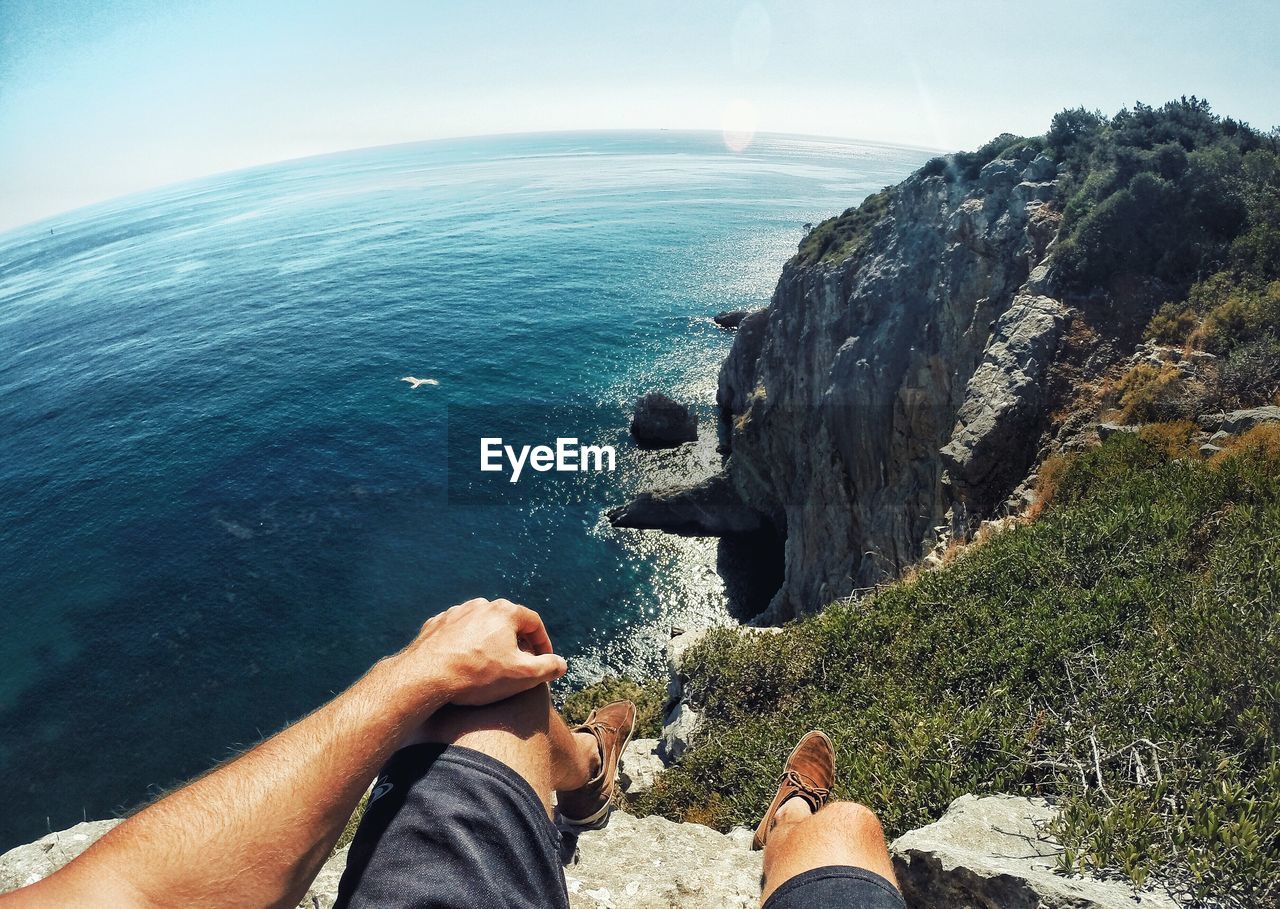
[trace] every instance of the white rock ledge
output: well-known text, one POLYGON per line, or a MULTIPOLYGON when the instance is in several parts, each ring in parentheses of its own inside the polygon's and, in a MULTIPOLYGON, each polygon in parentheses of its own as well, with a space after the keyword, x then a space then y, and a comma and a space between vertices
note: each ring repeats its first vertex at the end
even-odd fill
MULTIPOLYGON (((1169 896, 1150 890, 1137 892, 1123 882, 1055 873, 1058 846, 1043 830, 1055 812, 1045 801, 1011 796, 968 796, 957 799, 939 821, 903 835, 891 845, 899 880, 911 909, 1172 909, 1179 904, 1169 896)), ((572 909, 750 909, 758 903, 762 853, 750 851, 751 831, 740 827, 725 835, 701 825, 615 812, 605 830, 582 833, 565 874, 572 909)), ((100 821, 76 825, 0 855, 0 893, 41 880, 77 856, 118 821, 100 821)), ((300 905, 300 909, 331 909, 346 859, 345 849, 330 859, 300 905)))

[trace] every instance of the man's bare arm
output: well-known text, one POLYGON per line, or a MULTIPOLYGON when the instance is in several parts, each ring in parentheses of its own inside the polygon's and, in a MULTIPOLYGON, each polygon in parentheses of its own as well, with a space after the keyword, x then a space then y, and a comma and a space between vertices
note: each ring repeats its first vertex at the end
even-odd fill
POLYGON ((295 907, 322 865, 367 786, 400 741, 446 702, 484 705, 562 676, 565 662, 555 654, 537 613, 506 601, 471 600, 429 620, 409 647, 381 661, 339 697, 240 757, 122 822, 73 862, 44 881, 0 898, 0 909, 81 906, 157 909, 172 907, 295 907))

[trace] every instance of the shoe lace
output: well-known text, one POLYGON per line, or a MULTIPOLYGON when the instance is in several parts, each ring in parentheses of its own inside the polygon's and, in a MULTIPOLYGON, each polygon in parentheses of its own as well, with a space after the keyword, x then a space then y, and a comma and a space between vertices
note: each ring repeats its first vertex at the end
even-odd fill
POLYGON ((831 793, 830 789, 818 786, 808 777, 792 769, 787 769, 783 775, 783 782, 788 783, 802 793, 813 798, 817 804, 813 807, 819 807, 829 799, 831 793))

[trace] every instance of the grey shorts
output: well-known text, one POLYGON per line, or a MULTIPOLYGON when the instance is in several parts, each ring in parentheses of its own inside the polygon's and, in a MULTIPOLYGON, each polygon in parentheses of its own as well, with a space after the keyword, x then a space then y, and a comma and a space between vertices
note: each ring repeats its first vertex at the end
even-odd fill
MULTIPOLYGON (((570 909, 561 862, 561 837, 532 788, 519 774, 489 756, 465 747, 424 744, 404 748, 394 754, 380 775, 352 843, 334 909, 570 909)), ((765 909, 906 909, 902 898, 888 881, 868 871, 843 865, 809 871, 786 882, 770 897, 765 909)))

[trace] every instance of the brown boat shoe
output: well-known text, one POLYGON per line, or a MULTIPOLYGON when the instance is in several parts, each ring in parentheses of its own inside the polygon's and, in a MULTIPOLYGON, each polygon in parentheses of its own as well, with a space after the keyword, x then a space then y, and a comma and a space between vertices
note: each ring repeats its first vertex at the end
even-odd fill
POLYGON ((835 778, 835 750, 830 738, 821 730, 813 730, 802 737, 787 759, 778 789, 753 838, 753 849, 763 849, 778 810, 790 798, 797 797, 806 802, 814 812, 818 811, 830 797, 835 778))
POLYGON ((636 716, 636 705, 630 701, 620 701, 592 710, 585 724, 572 728, 573 733, 588 732, 597 739, 601 763, 599 772, 583 786, 557 795, 557 811, 560 821, 575 829, 599 829, 607 825, 620 757, 633 732, 636 716))

